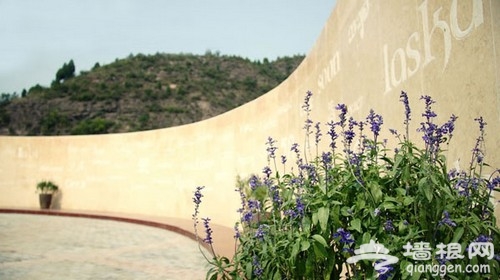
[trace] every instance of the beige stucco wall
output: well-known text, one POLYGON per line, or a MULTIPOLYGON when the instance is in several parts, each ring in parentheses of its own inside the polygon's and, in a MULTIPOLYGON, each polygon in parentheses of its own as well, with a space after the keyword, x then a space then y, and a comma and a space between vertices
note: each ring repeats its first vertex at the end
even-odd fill
POLYGON ((339 0, 316 43, 298 69, 283 83, 257 100, 217 117, 194 124, 145 132, 90 136, 29 137, 0 137, 0 207, 38 207, 34 186, 41 179, 51 179, 61 187, 60 205, 61 209, 104 211, 167 216, 190 219, 192 212, 192 197, 195 186, 206 185, 205 195, 201 210, 203 216, 211 216, 214 223, 232 226, 237 218, 235 210, 239 207, 239 199, 234 190, 236 176, 259 172, 267 164, 265 146, 268 135, 278 140, 278 154, 286 153, 293 142, 303 143, 302 125, 305 117, 300 108, 306 90, 311 90, 314 94, 312 102, 313 120, 324 123, 337 115, 333 107, 339 103, 347 103, 354 118, 364 118, 371 108, 384 116, 385 129, 394 128, 401 130, 404 110, 398 99, 401 89, 408 92, 413 110, 414 128, 418 125, 423 106, 417 99, 423 94, 431 95, 437 102, 435 109, 444 123, 453 112, 458 116, 456 137, 449 149, 450 164, 466 166, 477 135, 477 127, 472 119, 482 114, 487 123, 487 160, 493 167, 500 167, 499 140, 500 50, 494 47, 500 44, 500 1, 493 0, 413 1, 363 1, 339 0))

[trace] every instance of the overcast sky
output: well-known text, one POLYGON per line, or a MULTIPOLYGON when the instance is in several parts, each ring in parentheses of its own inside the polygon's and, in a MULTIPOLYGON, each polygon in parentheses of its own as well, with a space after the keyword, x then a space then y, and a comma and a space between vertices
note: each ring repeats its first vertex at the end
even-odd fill
POLYGON ((0 93, 18 93, 37 84, 48 86, 55 77, 56 71, 66 62, 73 58, 77 74, 82 70, 89 70, 97 61, 102 65, 113 62, 117 58, 125 58, 130 54, 181 53, 204 54, 207 50, 218 51, 223 55, 237 55, 255 60, 270 59, 298 54, 307 54, 314 44, 335 5, 335 0, 114 0, 0 0, 0 93))

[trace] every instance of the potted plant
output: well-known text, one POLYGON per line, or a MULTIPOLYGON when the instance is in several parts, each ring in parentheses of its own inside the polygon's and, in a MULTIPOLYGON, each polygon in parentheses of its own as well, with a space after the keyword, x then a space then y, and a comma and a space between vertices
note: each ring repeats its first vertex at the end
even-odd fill
POLYGON ((53 183, 54 182, 48 181, 42 181, 38 183, 36 187, 39 194, 39 198, 40 208, 43 209, 50 209, 53 194, 58 191, 58 186, 53 183))

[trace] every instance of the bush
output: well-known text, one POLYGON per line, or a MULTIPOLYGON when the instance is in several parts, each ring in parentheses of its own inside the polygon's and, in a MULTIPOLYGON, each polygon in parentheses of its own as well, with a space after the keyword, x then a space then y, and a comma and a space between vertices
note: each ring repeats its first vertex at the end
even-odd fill
MULTIPOLYGON (((288 167, 288 159, 284 156, 278 159, 283 166, 278 168, 276 141, 270 137, 267 142, 268 166, 264 167, 261 177, 254 175, 236 188, 241 197, 240 220, 235 227, 236 250, 233 259, 217 256, 213 249, 209 218, 202 218, 206 236, 202 240, 212 248, 213 257, 205 256, 212 266, 206 276, 210 279, 341 279, 433 279, 438 275, 443 277, 442 268, 450 264, 459 266, 464 272, 467 265, 487 265, 490 270, 482 274, 468 274, 452 271, 445 275, 451 279, 497 279, 500 272, 500 231, 496 224, 491 200, 493 191, 499 191, 500 177, 498 168, 488 178, 482 175, 485 166, 483 144, 486 124, 481 117, 477 118, 479 133, 468 170, 448 170, 443 148, 452 139, 456 117, 452 115, 447 123, 440 125, 435 123, 436 113, 430 108, 434 101, 428 96, 422 96, 425 106, 424 118, 418 131, 422 134, 423 146, 419 147, 408 139, 411 113, 407 95, 403 91, 400 97, 405 107, 405 131, 402 135, 391 129, 399 143, 394 151, 387 149, 385 142, 379 139, 383 118, 372 110, 365 120, 355 120, 347 115, 347 106, 338 104, 339 120, 326 123, 330 149, 320 153, 319 145, 323 136, 320 125, 309 119, 311 92, 307 93, 303 107, 306 114, 305 129, 305 147, 312 147, 301 151, 299 144, 293 144, 291 148, 295 163, 288 167), (468 255, 477 250, 476 245, 485 242, 493 246, 488 254, 468 255), (440 270, 416 272, 407 268, 421 264, 427 264, 440 270), (375 257, 363 259, 366 248, 377 249, 375 257)), ((193 217, 196 235, 202 194, 203 187, 197 187, 194 198, 195 210, 193 217)))
POLYGON ((42 136, 43 135, 52 135, 57 134, 63 131, 69 124, 68 118, 65 114, 61 113, 56 109, 51 110, 45 115, 41 118, 39 123, 42 136))
POLYGON ((115 122, 100 118, 97 118, 89 120, 85 120, 79 123, 71 130, 71 134, 75 135, 98 134, 103 134, 108 133, 108 130, 115 124, 113 123, 115 122))

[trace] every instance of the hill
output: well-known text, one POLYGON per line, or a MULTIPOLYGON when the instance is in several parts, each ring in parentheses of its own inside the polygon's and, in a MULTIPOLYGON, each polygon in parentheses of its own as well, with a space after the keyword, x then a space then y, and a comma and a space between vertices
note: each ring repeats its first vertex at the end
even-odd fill
POLYGON ((120 133, 162 128, 186 124, 206 119, 230 110, 254 99, 272 89, 288 77, 302 61, 304 56, 283 57, 272 61, 255 61, 235 56, 224 56, 208 52, 204 55, 180 54, 131 55, 104 66, 97 64, 89 71, 84 71, 75 77, 73 61, 65 65, 55 74, 56 78, 50 87, 44 87, 37 85, 22 93, 21 97, 12 97, 3 93, 0 103, 0 135, 66 135, 120 133))

